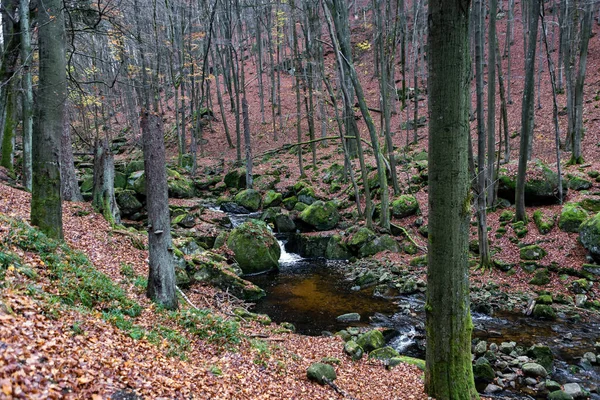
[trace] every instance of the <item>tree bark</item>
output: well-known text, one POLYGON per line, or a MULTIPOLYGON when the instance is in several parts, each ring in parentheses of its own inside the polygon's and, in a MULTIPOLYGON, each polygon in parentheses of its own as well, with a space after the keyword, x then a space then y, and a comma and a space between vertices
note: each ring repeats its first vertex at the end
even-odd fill
POLYGON ((32 141, 33 119, 33 101, 32 78, 30 64, 32 61, 31 38, 29 19, 29 0, 20 0, 19 6, 20 14, 21 48, 21 61, 23 70, 22 85, 23 93, 22 97, 23 143, 23 185, 29 190, 31 190, 32 182, 32 141))
POLYGON ((38 9, 39 36, 38 40, 39 52, 39 79, 35 123, 33 133, 31 222, 49 237, 63 239, 62 206, 60 164, 60 156, 61 136, 63 129, 64 109, 66 98, 66 76, 65 37, 63 7, 62 0, 45 0, 43 9, 38 9))
POLYGON ((427 344, 426 357, 425 389, 429 396, 439 399, 479 399, 473 377, 471 361, 471 339, 472 325, 469 303, 468 241, 471 195, 468 170, 469 104, 470 94, 469 77, 470 73, 468 32, 469 26, 469 0, 452 1, 432 0, 429 4, 428 66, 429 70, 428 86, 429 102, 429 221, 428 288, 425 308, 427 344))
POLYGON ((529 156, 529 141, 532 134, 533 126, 532 120, 534 100, 534 73, 539 13, 541 0, 532 0, 530 13, 529 36, 529 42, 527 47, 525 77, 525 83, 523 93, 521 120, 521 126, 520 149, 515 195, 516 211, 515 219, 518 221, 527 221, 524 198, 525 196, 525 186, 527 163, 529 156))
POLYGON ((61 138, 61 190, 64 201, 83 201, 75 171, 73 154, 68 107, 65 107, 65 113, 61 138))
POLYGON ((157 115, 143 112, 141 122, 143 138, 143 146, 148 218, 149 273, 148 277, 147 296, 158 304, 170 309, 177 309, 178 303, 175 288, 175 275, 173 261, 168 202, 168 194, 163 126, 161 118, 157 115))

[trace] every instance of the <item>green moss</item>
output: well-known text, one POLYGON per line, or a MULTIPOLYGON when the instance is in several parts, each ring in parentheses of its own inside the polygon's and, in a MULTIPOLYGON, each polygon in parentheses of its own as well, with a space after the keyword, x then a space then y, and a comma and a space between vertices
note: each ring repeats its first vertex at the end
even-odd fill
POLYGON ((392 201, 391 206, 391 211, 393 216, 399 218, 403 218, 418 213, 419 209, 419 205, 415 197, 411 195, 402 195, 397 199, 392 201))
POLYGON ((560 217, 559 224, 560 229, 566 232, 579 232, 579 228, 582 223, 588 218, 587 212, 576 203, 567 203, 563 206, 560 217))
POLYGON ((534 211, 533 215, 533 219, 536 226, 538 230, 541 234, 545 234, 549 233, 555 224, 556 216, 546 216, 543 211, 538 209, 534 211))

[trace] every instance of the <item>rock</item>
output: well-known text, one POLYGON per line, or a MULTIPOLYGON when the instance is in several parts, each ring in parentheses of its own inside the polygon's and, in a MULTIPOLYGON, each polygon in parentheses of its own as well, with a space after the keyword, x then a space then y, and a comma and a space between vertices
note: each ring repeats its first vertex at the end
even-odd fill
POLYGON ((554 215, 549 216, 545 215, 543 210, 539 209, 534 211, 533 215, 533 219, 536 226, 538 230, 541 234, 546 234, 550 232, 554 226, 556 219, 554 215))
POLYGON ((484 393, 488 394, 492 394, 497 393, 503 390, 502 387, 492 384, 488 384, 484 390, 484 393))
POLYGON ((586 294, 592 287, 594 282, 590 282, 583 278, 573 281, 571 284, 570 291, 576 294, 586 294))
POLYGON ((572 396, 561 390, 551 392, 548 396, 548 400, 574 400, 572 396))
POLYGON ((171 220, 171 224, 174 225, 178 225, 184 228, 189 229, 195 226, 196 223, 195 218, 192 214, 188 213, 184 213, 176 216, 171 220))
POLYGON ((536 378, 539 377, 544 378, 548 375, 547 371, 542 365, 535 363, 524 363, 521 368, 524 374, 524 375, 536 378))
POLYGON ((325 257, 327 247, 331 237, 324 235, 294 234, 290 235, 286 245, 286 249, 291 252, 295 253, 305 258, 312 258, 325 257))
POLYGON ((339 322, 349 323, 350 322, 357 322, 361 320, 360 314, 356 313, 346 313, 348 314, 343 314, 336 317, 336 320, 339 322))
POLYGON ((176 198, 193 198, 195 195, 195 191, 194 184, 192 180, 180 174, 176 171, 167 168, 167 179, 168 193, 169 197, 176 198))
POLYGON ((525 379, 525 384, 529 386, 535 386, 537 384, 537 380, 533 378, 529 377, 528 377, 526 378, 525 379))
POLYGON ((582 267, 583 270, 588 273, 597 277, 600 277, 600 267, 599 265, 591 264, 584 264, 582 267))
POLYGON ((585 396, 583 391, 581 387, 578 383, 566 383, 563 388, 563 390, 566 394, 571 396, 573 399, 584 398, 585 396))
POLYGON ((384 347, 374 350, 369 353, 369 359, 376 359, 381 360, 387 362, 389 362, 390 359, 395 357, 399 357, 399 353, 396 350, 389 346, 384 347))
POLYGON ((262 200, 263 208, 274 207, 279 206, 282 202, 282 194, 274 191, 273 190, 269 190, 264 195, 262 200))
POLYGON ((136 198, 134 190, 123 190, 117 192, 116 199, 118 206, 122 216, 128 217, 136 213, 141 211, 143 207, 142 203, 136 198))
POLYGON ((545 295, 541 295, 536 299, 536 303, 538 304, 542 304, 549 305, 553 303, 553 300, 552 295, 546 294, 545 295))
POLYGON ((268 175, 264 175, 256 176, 253 180, 253 187, 257 190, 262 192, 272 190, 275 188, 276 184, 280 182, 280 178, 275 175, 266 174, 268 175))
POLYGON ((227 213, 234 214, 249 214, 250 212, 249 210, 242 206, 235 203, 229 202, 225 202, 220 205, 220 209, 225 212, 227 213))
POLYGON ((527 355, 533 359, 539 364, 543 366, 547 371, 552 371, 553 367, 554 357, 552 352, 549 347, 541 344, 536 344, 531 347, 527 350, 527 355))
MULTIPOLYGON (((542 286, 547 284, 550 283, 550 274, 548 270, 544 268, 536 270, 534 277, 529 281, 529 284, 534 285, 542 286)), ((544 303, 539 303, 538 301, 538 304, 546 304, 544 303)))
POLYGON ((234 253, 237 261, 245 274, 259 273, 277 268, 281 251, 277 240, 269 230, 264 222, 255 220, 249 220, 232 230, 227 240, 227 245, 234 253))
POLYGON ((545 381, 545 387, 549 392, 553 392, 559 390, 561 390, 561 385, 557 382, 549 379, 545 381))
POLYGON ((309 380, 314 381, 322 385, 326 384, 327 381, 331 382, 336 379, 336 374, 334 369, 331 365, 323 363, 314 363, 307 369, 307 376, 309 380))
POLYGON ((425 360, 420 359, 402 355, 400 356, 391 358, 388 362, 388 367, 391 367, 399 365, 400 363, 411 364, 409 365, 414 365, 422 371, 425 371, 426 366, 425 365, 425 360))
POLYGON ((265 292, 257 286, 239 277, 234 267, 226 264, 218 255, 209 252, 203 253, 202 257, 194 257, 190 268, 193 272, 193 280, 200 282, 205 282, 224 290, 225 290, 242 299, 249 300, 257 300, 265 296, 265 292))
POLYGON ((552 307, 552 306, 548 305, 536 304, 533 310, 532 315, 534 318, 541 319, 553 320, 556 319, 556 313, 552 307))
POLYGON ((588 211, 593 212, 595 213, 600 212, 600 198, 593 198, 587 197, 585 198, 579 202, 579 205, 584 209, 588 211))
POLYGON ((567 174, 568 180, 568 188, 574 190, 578 191, 590 189, 592 186, 592 182, 582 177, 575 175, 573 175, 569 174, 568 176, 567 174))
POLYGON ((225 184, 228 188, 245 189, 246 187, 246 172, 245 168, 240 168, 238 169, 230 170, 225 176, 223 180, 225 184))
MULTIPOLYGON (((551 168, 539 160, 532 160, 528 165, 528 171, 525 184, 525 201, 527 205, 554 204, 559 202, 558 196, 557 175, 551 168)), ((515 196, 516 182, 516 174, 517 168, 500 168, 499 173, 499 181, 498 196, 505 199, 514 200, 515 196)), ((566 195, 568 190, 567 182, 563 179, 563 199, 566 195)))
POLYGON ((290 197, 284 198, 282 202, 284 207, 288 210, 293 210, 298 201, 297 197, 296 196, 292 196, 290 197))
POLYGON ((347 246, 351 249, 358 251, 358 250, 376 237, 375 233, 369 229, 365 227, 360 227, 359 229, 352 233, 346 242, 347 246))
POLYGON ((276 231, 280 233, 290 233, 296 231, 296 225, 292 219, 286 214, 278 214, 275 218, 275 223, 274 221, 276 231))
POLYGON ((329 260, 345 260, 349 259, 352 255, 344 243, 341 235, 336 234, 330 238, 326 248, 325 257, 329 260))
POLYGON ((399 294, 404 295, 408 295, 416 293, 418 290, 418 286, 416 281, 412 278, 407 278, 404 282, 397 284, 396 284, 399 294))
POLYGON ((520 258, 524 260, 539 260, 546 256, 547 252, 544 249, 537 245, 528 245, 530 246, 525 246, 520 249, 520 258))
POLYGON ((265 222, 268 224, 274 224, 276 216, 280 213, 281 210, 276 207, 272 207, 270 208, 266 208, 262 213, 260 217, 260 220, 265 222))
POLYGON ((476 345, 474 350, 474 354, 477 356, 480 356, 484 354, 487 350, 487 342, 483 340, 480 340, 476 345))
POLYGON ((340 215, 334 202, 329 202, 325 203, 321 201, 316 201, 300 213, 299 217, 302 221, 320 231, 324 231, 332 229, 336 226, 340 219, 340 215))
POLYGON ((358 360, 362 358, 364 352, 363 348, 354 341, 350 340, 345 343, 344 348, 344 352, 348 355, 354 360, 358 360))
POLYGON ((473 367, 473 372, 474 378, 476 382, 482 382, 489 383, 493 381, 495 377, 495 374, 493 369, 487 360, 484 362, 480 362, 478 361, 473 367))
POLYGON ((144 171, 138 171, 131 174, 128 179, 129 184, 137 194, 144 196, 146 195, 146 183, 145 178, 144 171))
POLYGON ((583 355, 583 359, 589 360, 588 361, 592 364, 597 364, 598 360, 597 356, 593 353, 591 352, 587 352, 583 355))
POLYGON ((567 203, 563 205, 559 221, 559 228, 566 232, 579 232, 579 228, 582 222, 584 222, 588 217, 587 211, 586 211, 575 203, 567 203))
POLYGON ((579 234, 580 240, 582 244, 590 253, 596 262, 600 261, 600 212, 593 217, 583 222, 579 228, 579 234))
POLYGON ((259 192, 253 189, 245 189, 238 193, 235 197, 235 202, 239 205, 243 207, 252 212, 256 211, 260 209, 261 201, 261 196, 259 192))
POLYGON ((391 201, 391 211, 393 216, 397 218, 402 218, 414 215, 419 211, 419 205, 415 197, 411 195, 401 195, 398 199, 391 201))
POLYGON ((578 294, 576 295, 575 296, 575 306, 580 308, 584 306, 587 301, 588 297, 586 295, 582 294, 578 294))
POLYGON ((400 250, 399 246, 395 239, 389 235, 383 235, 378 237, 373 240, 369 241, 362 246, 359 250, 359 257, 363 258, 374 255, 380 252, 389 251, 397 254, 400 250))
POLYGON ((308 205, 311 205, 317 201, 317 197, 316 196, 313 188, 306 186, 305 185, 297 194, 298 202, 308 205))
POLYGON ((382 333, 378 330, 371 330, 359 336, 357 340, 357 344, 362 347, 364 351, 369 352, 374 350, 385 346, 385 341, 382 333))

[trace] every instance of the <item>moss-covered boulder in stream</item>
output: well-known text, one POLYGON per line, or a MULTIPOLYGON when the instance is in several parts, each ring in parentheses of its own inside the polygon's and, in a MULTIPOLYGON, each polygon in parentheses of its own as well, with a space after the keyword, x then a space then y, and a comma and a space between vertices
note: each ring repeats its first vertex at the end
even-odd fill
POLYGON ((600 212, 593 217, 588 219, 581 224, 579 230, 579 237, 582 244, 589 252, 596 262, 600 262, 600 212))
POLYGON ((402 195, 397 199, 392 201, 391 206, 392 215, 398 218, 402 218, 416 214, 419 210, 419 205, 415 197, 411 195, 402 195))
POLYGON ((342 235, 333 235, 330 239, 327 245, 325 256, 328 260, 345 260, 349 259, 352 255, 343 240, 342 235))
POLYGON ((281 251, 277 240, 269 230, 264 222, 251 219, 240 225, 231 232, 226 242, 228 247, 234 252, 237 261, 240 267, 245 274, 259 273, 277 268, 281 251))
POLYGON ((253 212, 260 209, 261 201, 261 196, 259 192, 253 189, 246 189, 238 193, 235 197, 235 202, 239 205, 253 212))
POLYGON ((340 215, 334 202, 330 202, 316 201, 301 212, 299 216, 300 220, 318 230, 323 231, 332 229, 336 226, 340 219, 340 215))
POLYGON ((400 247, 394 238, 389 235, 383 235, 376 238, 365 243, 359 250, 359 255, 361 258, 371 256, 384 251, 389 251, 394 253, 398 253, 400 251, 400 247))
POLYGON ((272 190, 268 190, 263 197, 262 201, 263 205, 263 208, 274 207, 281 205, 282 201, 282 194, 274 191, 272 190))
POLYGON ((363 348, 364 351, 369 352, 381 348, 385 346, 385 340, 381 331, 375 329, 362 334, 361 334, 356 341, 359 346, 363 348))
MULTIPOLYGON (((527 205, 554 204, 559 202, 558 193, 558 176, 550 167, 539 160, 533 160, 528 163, 527 170, 527 175, 525 185, 525 201, 527 205)), ((517 169, 516 162, 513 162, 506 167, 500 168, 499 175, 499 181, 498 196, 514 202, 516 186, 516 177, 517 169)), ((568 189, 566 180, 562 180, 563 192, 563 198, 566 196, 568 189)))
POLYGON ((583 221, 585 221, 588 217, 588 213, 576 203, 566 203, 563 207, 561 213, 559 221, 559 228, 566 232, 579 232, 579 227, 583 221))

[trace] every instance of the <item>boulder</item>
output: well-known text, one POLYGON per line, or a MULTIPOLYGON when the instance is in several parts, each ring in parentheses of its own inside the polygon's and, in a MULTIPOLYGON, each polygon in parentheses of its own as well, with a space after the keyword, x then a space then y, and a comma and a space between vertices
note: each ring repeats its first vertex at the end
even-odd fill
POLYGON ((545 234, 549 233, 554 226, 556 219, 554 215, 545 215, 543 210, 539 209, 534 211, 533 215, 533 219, 536 226, 538 230, 541 234, 545 234))
POLYGON ((399 357, 399 353, 396 350, 389 346, 387 346, 377 349, 374 350, 369 353, 369 359, 377 359, 385 362, 389 362, 390 359, 395 357, 399 357))
POLYGON ((533 359, 539 364, 543 366, 547 371, 551 371, 553 367, 554 356, 552 352, 549 347, 541 344, 536 344, 529 348, 526 355, 533 359))
POLYGON ((578 383, 566 383, 563 387, 563 391, 568 395, 570 395, 573 399, 577 399, 586 397, 581 387, 578 383))
POLYGON ((588 211, 593 212, 595 213, 600 212, 600 198, 595 198, 587 197, 585 198, 579 202, 579 205, 584 209, 588 211))
POLYGON ((337 234, 332 236, 328 242, 327 247, 325 253, 325 257, 330 260, 345 260, 349 259, 352 255, 345 244, 344 244, 342 236, 337 234))
MULTIPOLYGON (((542 286, 547 284, 550 283, 550 274, 548 270, 544 268, 543 268, 536 271, 534 277, 530 280, 529 284, 534 285, 542 286)), ((543 304, 545 303, 538 302, 538 304, 543 304)))
POLYGON ((574 400, 572 396, 562 390, 552 391, 548 396, 548 400, 574 400))
POLYGON ((582 244, 589 252, 592 257, 596 262, 600 261, 600 212, 594 216, 588 219, 581 224, 579 228, 579 234, 580 240, 582 244))
MULTIPOLYGON (((551 168, 539 160, 533 160, 528 163, 526 180, 525 185, 525 204, 531 205, 555 204, 559 202, 558 193, 558 176, 551 168)), ((500 168, 499 175, 499 181, 498 196, 502 198, 514 201, 515 197, 516 181, 516 164, 509 168, 500 168)), ((562 182, 563 190, 563 199, 566 195, 568 190, 567 183, 564 179, 562 182)))
POLYGON ((317 196, 316 196, 313 188, 306 186, 299 190, 297 194, 298 202, 308 205, 310 205, 316 202, 317 200, 317 196))
POLYGON ((364 351, 361 346, 356 343, 355 341, 350 340, 345 343, 344 348, 344 352, 348 355, 354 360, 358 360, 363 357, 364 351))
POLYGON ((221 210, 227 213, 234 214, 249 214, 250 212, 249 210, 242 206, 238 204, 230 202, 226 202, 222 204, 221 203, 220 208, 221 210))
POLYGON ((171 169, 167 169, 167 179, 168 193, 169 197, 176 198, 193 198, 195 195, 195 191, 194 184, 192 180, 182 175, 176 171, 171 169))
POLYGON ((253 188, 254 188, 260 191, 266 191, 273 190, 278 182, 279 183, 280 179, 278 176, 272 175, 262 175, 256 176, 253 180, 253 188))
POLYGON ((323 363, 314 363, 307 369, 307 376, 309 380, 314 381, 322 385, 326 384, 328 380, 330 382, 336 379, 336 374, 334 369, 331 365, 323 363))
POLYGON ((142 210, 143 206, 141 202, 137 198, 134 191, 130 190, 123 190, 117 192, 116 201, 122 216, 127 217, 132 215, 142 210))
POLYGON ((274 191, 273 190, 269 190, 264 195, 262 200, 263 208, 274 207, 279 206, 282 202, 282 194, 274 191))
POLYGON ((229 171, 225 176, 223 180, 225 184, 228 188, 245 189, 246 187, 246 168, 239 168, 235 169, 229 171))
POLYGON ((359 257, 366 257, 371 256, 384 251, 389 251, 394 253, 398 253, 400 251, 400 247, 394 238, 389 235, 384 235, 375 238, 375 239, 364 244, 359 250, 359 257))
POLYGON ((299 217, 302 221, 318 230, 323 231, 332 229, 336 226, 340 219, 340 215, 334 202, 315 201, 303 211, 300 213, 299 217))
POLYGON ((296 231, 296 225, 289 215, 285 214, 278 214, 275 218, 275 223, 274 221, 276 231, 280 233, 288 233, 296 231))
POLYGON ((582 177, 577 175, 573 175, 569 174, 568 176, 567 174, 568 182, 568 188, 574 190, 578 191, 590 189, 593 185, 592 182, 582 177))
POLYGON ((473 366, 473 372, 474 378, 476 382, 481 382, 490 383, 494 380, 495 376, 494 370, 488 362, 479 361, 473 366))
POLYGON ((531 363, 527 363, 523 364, 521 368, 525 376, 528 376, 536 378, 538 377, 545 378, 548 374, 546 369, 541 365, 537 363, 535 363, 529 362, 531 363))
POLYGON ((559 228, 566 232, 579 232, 579 228, 582 222, 584 222, 588 217, 588 213, 576 203, 567 203, 563 205, 559 221, 559 228))
POLYGON ((359 346, 363 348, 364 351, 369 352, 381 348, 385 346, 385 341, 382 332, 378 330, 371 330, 359 336, 356 341, 359 346))
POLYGON ((250 219, 231 231, 226 242, 228 247, 233 251, 242 271, 246 274, 258 273, 268 271, 277 268, 281 251, 277 240, 269 230, 264 222, 250 219))
POLYGON ((238 193, 235 197, 235 202, 239 205, 243 207, 252 212, 259 210, 261 203, 261 196, 259 192, 253 189, 245 189, 238 193))
POLYGON ((360 321, 360 314, 356 313, 345 313, 347 314, 343 314, 336 317, 336 321, 346 323, 352 322, 356 322, 360 321))
POLYGON ((547 252, 544 249, 537 245, 528 245, 530 246, 525 246, 520 249, 520 258, 524 260, 539 260, 546 256, 547 252))
POLYGON ((372 240, 376 237, 375 233, 369 229, 365 227, 360 227, 359 229, 352 233, 346 241, 347 246, 351 249, 357 251, 362 247, 372 240))
POLYGON ((402 218, 410 216, 416 214, 419 210, 419 205, 415 197, 411 195, 402 195, 397 199, 392 201, 391 206, 391 211, 393 216, 398 218, 402 218))
POLYGON ((532 314, 534 318, 541 319, 552 320, 556 319, 556 313, 552 307, 551 305, 536 304, 533 310, 532 314))

